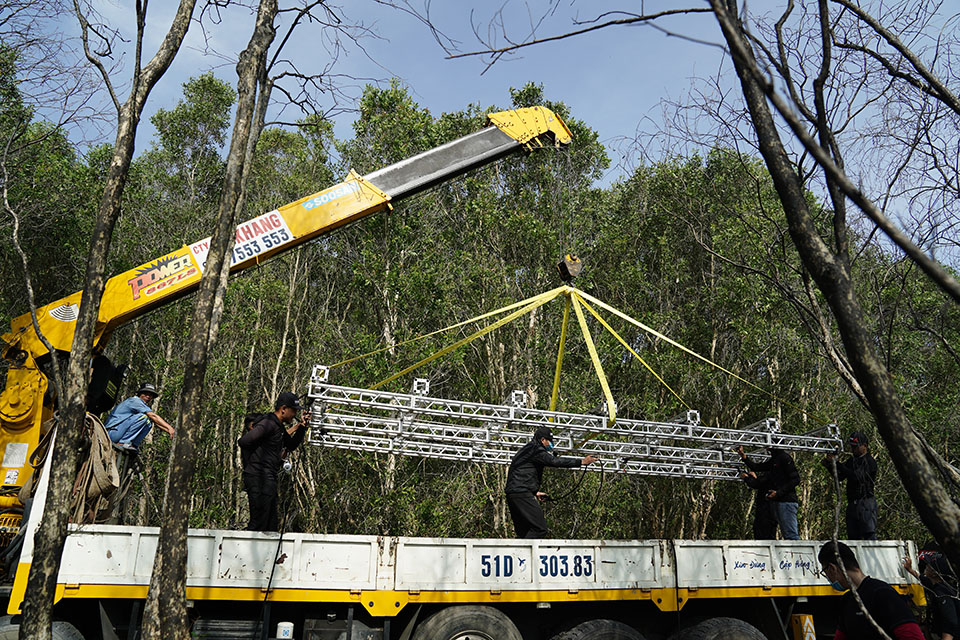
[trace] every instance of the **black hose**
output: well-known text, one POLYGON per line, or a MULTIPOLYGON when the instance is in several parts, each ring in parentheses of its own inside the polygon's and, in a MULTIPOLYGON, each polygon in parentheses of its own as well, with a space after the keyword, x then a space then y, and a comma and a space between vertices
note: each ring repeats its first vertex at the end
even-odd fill
MULTIPOLYGON (((283 538, 288 518, 288 509, 292 492, 289 488, 284 495, 283 505, 280 511, 282 518, 280 521, 279 534, 275 555, 266 587, 264 598, 261 604, 261 610, 259 616, 261 623, 261 640, 267 640, 268 636, 268 622, 265 617, 267 602, 270 592, 275 571, 282 547, 283 538)), ((281 494, 281 483, 278 477, 277 494, 281 494)), ((281 472, 281 477, 288 474, 281 472)))

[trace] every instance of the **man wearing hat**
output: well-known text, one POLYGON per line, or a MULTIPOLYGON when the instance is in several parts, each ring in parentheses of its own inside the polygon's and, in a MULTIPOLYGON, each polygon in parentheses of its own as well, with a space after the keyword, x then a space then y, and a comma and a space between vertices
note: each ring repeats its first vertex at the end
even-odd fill
POLYGON ((291 425, 302 408, 295 393, 283 392, 276 399, 274 412, 266 414, 241 436, 238 443, 241 448, 244 462, 243 476, 244 488, 248 495, 250 514, 250 520, 247 529, 251 531, 278 531, 277 503, 278 499, 278 478, 285 452, 293 451, 303 440, 306 432, 305 424, 310 414, 305 412, 299 421, 291 425))
POLYGON ((847 497, 846 522, 848 539, 876 540, 877 514, 877 505, 874 493, 874 489, 877 472, 877 463, 868 451, 868 440, 863 432, 854 432, 847 441, 853 457, 842 462, 837 461, 835 454, 828 454, 823 462, 824 466, 841 481, 846 481, 846 493, 847 497))
POLYGON ((544 515, 539 502, 547 499, 547 494, 539 491, 544 467, 574 468, 591 464, 597 460, 596 456, 588 455, 581 459, 566 457, 558 457, 552 452, 554 437, 550 429, 545 426, 536 430, 531 441, 522 447, 513 458, 508 473, 505 489, 508 504, 518 538, 535 539, 545 538, 547 534, 547 527, 544 515))
POLYGON ((156 387, 150 382, 141 385, 135 396, 126 399, 116 406, 108 417, 105 425, 112 442, 116 444, 118 449, 129 451, 136 451, 143 440, 150 431, 154 424, 170 435, 174 435, 174 428, 153 410, 151 406, 158 394, 156 387))

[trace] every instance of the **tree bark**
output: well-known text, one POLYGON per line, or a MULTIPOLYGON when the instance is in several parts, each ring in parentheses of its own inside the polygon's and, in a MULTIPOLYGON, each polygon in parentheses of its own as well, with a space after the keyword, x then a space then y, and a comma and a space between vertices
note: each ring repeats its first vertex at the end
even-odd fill
POLYGON ((711 0, 711 4, 729 47, 757 136, 759 148, 774 182, 788 221, 790 235, 803 262, 825 297, 836 319, 848 360, 868 402, 879 431, 901 480, 924 523, 954 563, 960 563, 960 510, 924 452, 922 444, 913 431, 896 390, 885 367, 877 355, 855 292, 849 265, 841 255, 834 254, 820 236, 806 201, 802 182, 781 142, 768 103, 763 78, 744 36, 742 27, 736 17, 736 3, 730 0, 711 0))
MULTIPOLYGON (((20 637, 41 640, 51 638, 52 612, 56 583, 67 527, 68 504, 78 465, 78 454, 85 414, 85 399, 88 382, 88 364, 93 348, 101 298, 105 283, 106 262, 114 227, 121 210, 121 200, 135 146, 135 137, 141 114, 151 90, 169 67, 177 53, 189 27, 196 0, 181 0, 177 13, 158 51, 147 65, 141 69, 138 56, 129 97, 123 105, 117 104, 118 126, 113 153, 90 244, 78 319, 61 402, 58 431, 47 469, 50 476, 44 513, 34 539, 34 554, 26 588, 20 637)), ((137 48, 139 53, 145 26, 145 16, 139 15, 138 20, 137 48)), ((106 71, 101 67, 107 87, 113 92, 106 71)), ((77 6, 78 17, 84 30, 86 23, 77 6)))
POLYGON ((267 52, 275 37, 274 20, 278 11, 277 0, 261 0, 253 33, 237 64, 238 82, 238 106, 226 169, 216 228, 212 238, 206 267, 194 305, 181 400, 182 412, 172 449, 163 505, 164 515, 144 617, 143 636, 145 640, 190 639, 185 597, 190 485, 194 470, 203 408, 203 393, 208 354, 216 339, 230 267, 230 255, 234 241, 237 215, 242 209, 251 160, 262 126, 270 91, 266 67, 267 52))

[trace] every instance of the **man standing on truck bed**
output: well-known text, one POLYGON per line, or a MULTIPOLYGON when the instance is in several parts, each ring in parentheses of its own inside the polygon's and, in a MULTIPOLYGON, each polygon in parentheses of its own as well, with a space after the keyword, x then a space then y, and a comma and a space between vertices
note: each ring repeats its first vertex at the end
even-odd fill
POLYGON ((771 505, 782 535, 785 540, 799 540, 797 520, 798 501, 796 489, 800 482, 800 478, 793 460, 787 452, 778 448, 769 448, 770 458, 762 462, 755 462, 747 458, 742 446, 738 446, 737 452, 748 468, 756 472, 766 472, 768 485, 766 497, 771 501, 771 505))
POLYGON ((823 545, 818 554, 818 559, 825 577, 837 591, 846 591, 841 600, 841 608, 834 640, 879 640, 886 637, 896 640, 923 640, 924 636, 909 607, 900 595, 887 582, 869 577, 863 573, 852 550, 843 542, 831 541, 823 545), (883 629, 883 635, 878 631, 874 623, 883 629), (864 609, 869 613, 872 621, 864 614, 864 609), (850 589, 856 590, 856 598, 850 589), (863 603, 862 608, 858 599, 863 603))
POLYGON ((155 412, 151 406, 153 402, 159 394, 155 386, 150 382, 142 384, 136 394, 117 405, 109 415, 104 426, 116 447, 122 450, 135 452, 154 424, 170 435, 174 435, 174 428, 155 412))
POLYGON ((833 476, 834 470, 839 481, 846 481, 847 510, 845 515, 848 539, 877 540, 876 532, 878 512, 874 489, 877 472, 877 463, 868 451, 868 443, 866 435, 861 432, 854 432, 848 441, 852 455, 850 459, 838 463, 834 454, 828 454, 822 463, 833 476))
POLYGON ((508 473, 505 489, 508 504, 518 538, 535 539, 545 538, 547 534, 547 527, 544 515, 539 502, 549 498, 546 493, 539 492, 544 466, 567 468, 572 468, 589 465, 598 460, 596 456, 588 455, 581 459, 566 457, 558 457, 552 452, 554 436, 549 428, 541 427, 535 431, 532 440, 519 450, 512 460, 508 473))
POLYGON ((278 499, 278 478, 284 453, 294 450, 303 440, 306 431, 305 423, 309 418, 309 413, 305 413, 297 423, 289 426, 302 408, 296 395, 290 392, 279 393, 274 412, 262 415, 239 439, 244 465, 243 474, 244 488, 248 495, 250 514, 250 519, 247 531, 278 531, 277 503, 278 499))

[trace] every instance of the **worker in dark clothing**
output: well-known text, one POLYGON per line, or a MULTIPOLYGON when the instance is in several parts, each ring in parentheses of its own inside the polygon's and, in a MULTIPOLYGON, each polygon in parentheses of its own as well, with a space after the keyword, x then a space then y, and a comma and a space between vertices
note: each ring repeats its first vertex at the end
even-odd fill
POLYGON ((741 474, 741 478, 748 487, 755 490, 755 513, 753 527, 754 539, 761 540, 771 540, 776 539, 777 527, 777 520, 773 508, 773 503, 766 496, 769 486, 768 474, 764 473, 759 475, 753 471, 747 471, 741 474))
POLYGON ((955 577, 946 558, 939 552, 928 557, 925 562, 921 560, 922 574, 913 569, 911 557, 904 558, 903 566, 909 573, 919 580, 927 591, 927 609, 931 630, 939 636, 941 640, 956 640, 960 634, 960 599, 957 589, 950 583, 955 577))
POLYGON ((793 460, 786 451, 776 448, 769 448, 770 458, 762 462, 756 462, 748 459, 742 446, 738 446, 737 452, 750 470, 757 472, 765 472, 767 476, 768 487, 765 495, 770 501, 783 538, 787 540, 799 540, 797 518, 798 502, 796 488, 800 482, 800 478, 793 460))
POLYGON ((554 437, 549 428, 544 427, 536 430, 531 441, 522 447, 513 458, 508 472, 505 489, 508 504, 518 538, 539 539, 547 536, 547 526, 540 502, 548 498, 547 494, 539 491, 545 466, 571 468, 589 465, 599 459, 591 454, 581 459, 566 457, 558 457, 552 452, 554 437))
POLYGON ((277 505, 278 493, 278 478, 284 455, 298 446, 303 441, 306 430, 305 424, 310 414, 305 412, 298 422, 291 424, 301 409, 297 396, 290 392, 282 392, 277 399, 274 412, 266 414, 253 424, 239 439, 244 466, 243 473, 244 488, 248 495, 250 511, 250 521, 247 529, 251 531, 278 531, 277 505))
POLYGON ((845 592, 841 600, 841 608, 834 640, 879 640, 886 637, 895 640, 923 640, 923 634, 906 602, 888 583, 868 576, 863 573, 852 550, 842 542, 831 541, 824 544, 817 555, 824 576, 837 591, 845 592), (864 614, 858 599, 883 632, 878 631, 874 625, 864 614), (851 592, 851 588, 856 591, 856 596, 851 592))
POLYGON ((835 454, 828 454, 822 462, 831 474, 835 472, 838 479, 846 482, 846 494, 847 498, 846 521, 848 539, 876 540, 878 512, 874 489, 877 472, 877 463, 868 451, 868 442, 864 433, 856 432, 850 436, 848 443, 852 454, 851 458, 842 462, 838 462, 835 454))

